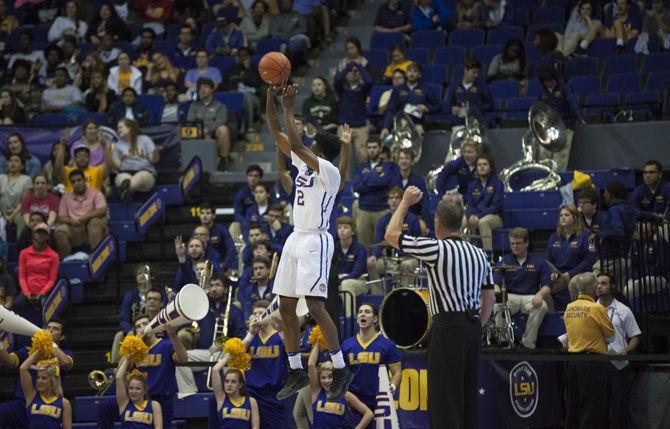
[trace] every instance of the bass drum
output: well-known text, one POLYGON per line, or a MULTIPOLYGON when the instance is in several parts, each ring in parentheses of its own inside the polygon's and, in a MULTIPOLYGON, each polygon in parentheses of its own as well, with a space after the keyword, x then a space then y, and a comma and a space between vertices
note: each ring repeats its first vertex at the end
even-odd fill
POLYGON ((432 322, 428 307, 429 299, 428 289, 398 288, 389 293, 382 302, 380 313, 380 326, 383 333, 386 337, 395 342, 399 349, 407 349, 415 347, 422 347, 426 345, 432 322))

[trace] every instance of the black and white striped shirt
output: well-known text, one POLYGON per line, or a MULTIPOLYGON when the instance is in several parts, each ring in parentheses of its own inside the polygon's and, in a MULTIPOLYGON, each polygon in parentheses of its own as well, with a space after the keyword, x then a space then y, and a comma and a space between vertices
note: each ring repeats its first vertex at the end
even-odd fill
POLYGON ((458 238, 451 238, 443 240, 410 236, 402 234, 399 241, 401 250, 406 254, 426 262, 427 266, 430 298, 430 311, 433 316, 441 312, 456 312, 480 309, 480 294, 482 289, 493 289, 493 280, 492 271, 485 252, 480 248, 458 238))

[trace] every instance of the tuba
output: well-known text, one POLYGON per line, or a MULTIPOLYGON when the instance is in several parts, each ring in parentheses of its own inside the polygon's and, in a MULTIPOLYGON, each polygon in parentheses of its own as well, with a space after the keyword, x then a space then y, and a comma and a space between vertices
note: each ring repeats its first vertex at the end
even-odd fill
POLYGON ((92 389, 96 390, 95 396, 103 396, 112 384, 114 377, 114 369, 109 369, 104 371, 100 370, 94 370, 89 373, 87 378, 89 385, 92 389))
POLYGON ((541 179, 536 179, 529 185, 519 190, 523 192, 534 191, 544 191, 558 188, 561 182, 561 177, 556 171, 557 167, 554 160, 537 160, 540 147, 552 152, 557 152, 564 148, 567 142, 566 128, 559 113, 544 102, 536 102, 529 111, 529 127, 522 139, 522 148, 523 158, 509 167, 502 170, 499 177, 504 184, 506 193, 514 190, 510 184, 512 177, 521 172, 532 170, 546 171, 547 176, 541 179))
POLYGON ((397 159, 398 153, 401 149, 410 149, 413 153, 415 162, 418 162, 422 153, 422 145, 423 137, 408 114, 404 112, 400 112, 393 118, 393 131, 384 140, 384 145, 390 145, 391 155, 392 159, 397 159))
POLYGON ((136 269, 136 280, 138 291, 139 291, 140 301, 132 304, 131 308, 133 316, 142 314, 146 314, 146 295, 151 288, 152 274, 150 264, 137 265, 139 269, 136 269))

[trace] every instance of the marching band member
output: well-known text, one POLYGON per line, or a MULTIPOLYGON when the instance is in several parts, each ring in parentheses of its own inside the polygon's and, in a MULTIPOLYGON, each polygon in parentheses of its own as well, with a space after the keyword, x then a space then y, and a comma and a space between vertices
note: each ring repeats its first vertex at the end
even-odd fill
POLYGON ((36 366, 36 378, 34 384, 31 373, 29 371, 40 356, 42 352, 36 351, 29 356, 20 366, 20 381, 25 397, 25 405, 27 412, 28 429, 72 429, 72 409, 69 400, 64 398, 60 380, 60 369, 56 359, 45 362, 38 362, 36 366))
MULTIPOLYGON (((24 389, 19 379, 17 383, 15 394, 15 400, 0 404, 0 428, 28 428, 24 389)), ((61 349, 60 345, 64 339, 65 322, 57 318, 53 318, 47 325, 45 329, 51 333, 53 340, 56 345, 53 349, 52 355, 57 359, 60 370, 68 370, 72 369, 74 362, 74 356, 71 350, 65 349, 61 349)), ((28 346, 23 347, 11 353, 6 352, 0 342, 0 364, 6 368, 16 368, 29 357, 28 346)), ((34 372, 31 372, 34 378, 34 372)))
POLYGON ((230 355, 226 356, 213 367, 212 376, 212 384, 216 401, 217 413, 219 421, 218 429, 260 429, 260 419, 258 402, 252 397, 247 394, 245 390, 245 377, 241 370, 232 368, 228 369, 222 382, 220 373, 228 361, 230 355))
POLYGON ((258 257, 253 259, 253 277, 247 280, 240 281, 240 286, 238 292, 238 299, 242 306, 244 313, 244 317, 248 318, 251 313, 253 305, 256 301, 263 300, 271 301, 274 297, 273 290, 274 280, 270 279, 271 261, 266 258, 258 257))
POLYGON ((146 375, 134 369, 126 378, 129 362, 128 358, 124 357, 119 364, 116 375, 116 397, 121 423, 121 429, 163 429, 162 413, 160 404, 156 401, 148 399, 148 392, 146 375))
MULTIPOLYGON (((187 245, 185 245, 181 236, 175 237, 175 249, 179 265, 174 284, 174 290, 176 294, 185 284, 198 284, 198 276, 196 266, 199 263, 203 263, 208 259, 205 253, 206 245, 201 239, 192 236, 188 241, 187 245)), ((218 266, 218 261, 214 260, 212 262, 214 266, 218 266)))
POLYGON ((394 342, 383 336, 381 332, 376 329, 379 320, 378 311, 372 304, 364 303, 358 307, 357 322, 360 330, 356 335, 345 340, 342 344, 342 351, 354 376, 349 391, 355 395, 370 409, 374 411, 376 407, 376 396, 379 390, 379 364, 385 364, 392 374, 390 382, 391 394, 395 393, 401 382, 401 362, 399 352, 394 342))
POLYGON ((372 410, 352 393, 348 390, 343 397, 335 400, 330 401, 326 398, 332 384, 333 376, 333 366, 331 361, 317 363, 319 356, 319 346, 317 342, 311 351, 308 363, 311 391, 311 396, 313 415, 313 429, 337 429, 345 426, 345 421, 348 407, 352 408, 363 416, 360 421, 355 427, 355 429, 364 429, 373 421, 374 415, 372 410))
POLYGON ((208 202, 204 202, 200 204, 200 221, 202 226, 206 227, 209 231, 209 243, 221 256, 219 260, 222 271, 226 271, 230 269, 234 270, 238 269, 238 262, 237 251, 233 239, 228 230, 221 224, 215 222, 216 218, 216 212, 214 207, 208 202))

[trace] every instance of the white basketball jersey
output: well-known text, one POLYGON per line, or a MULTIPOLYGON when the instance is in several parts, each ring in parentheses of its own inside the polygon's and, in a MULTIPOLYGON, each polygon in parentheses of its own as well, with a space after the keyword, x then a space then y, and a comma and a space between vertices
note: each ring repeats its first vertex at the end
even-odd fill
POLYGON ((292 164, 299 170, 295 180, 295 194, 293 208, 294 227, 298 230, 309 230, 328 229, 330 217, 341 180, 338 168, 328 161, 318 157, 319 172, 316 172, 308 167, 296 154, 291 152, 292 164))

